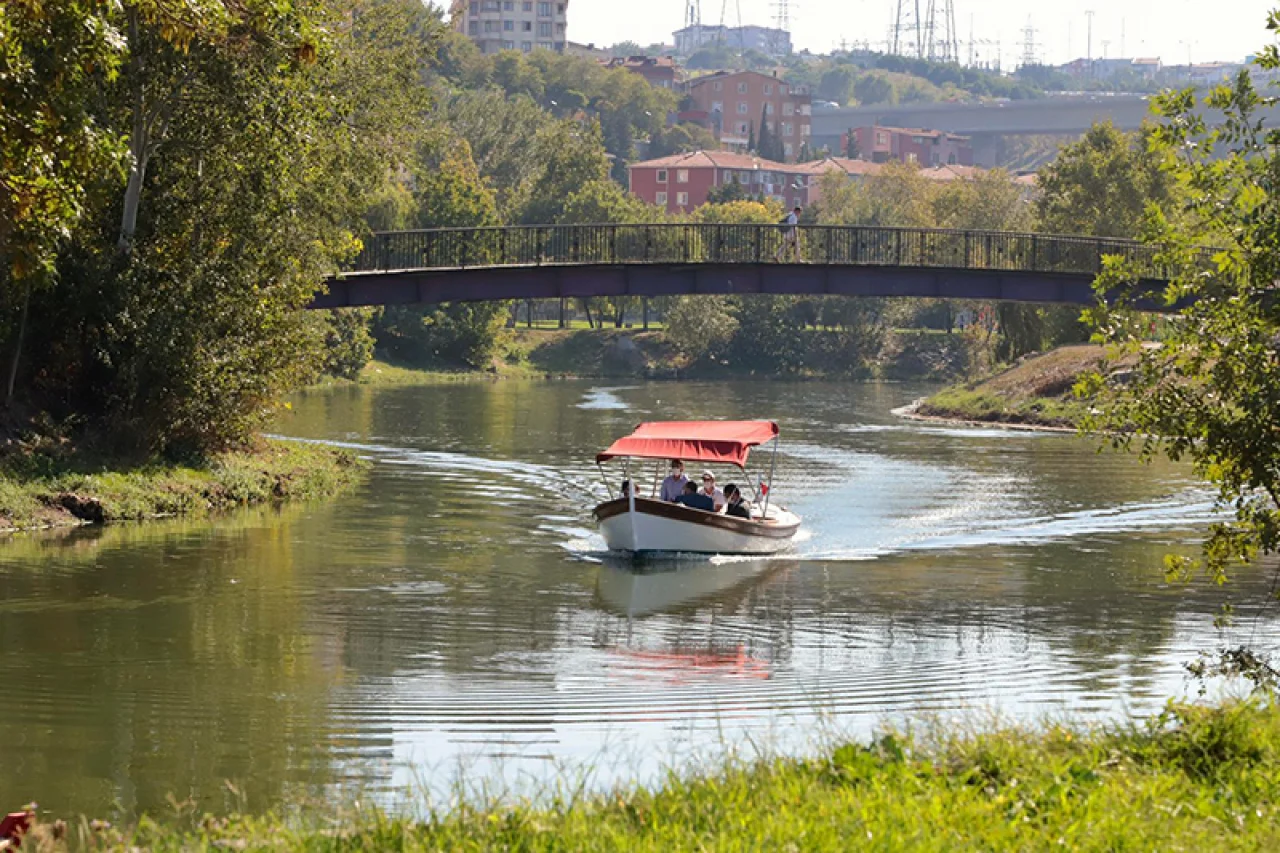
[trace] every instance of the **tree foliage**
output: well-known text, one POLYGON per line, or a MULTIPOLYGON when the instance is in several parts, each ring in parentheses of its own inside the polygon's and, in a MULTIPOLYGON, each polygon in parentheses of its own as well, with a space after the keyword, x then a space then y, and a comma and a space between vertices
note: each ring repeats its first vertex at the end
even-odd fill
POLYGON ((1141 232, 1148 205, 1168 206, 1175 191, 1175 177, 1163 167, 1168 148, 1150 145, 1152 130, 1129 134, 1120 131, 1109 123, 1095 124, 1080 141, 1063 147, 1056 160, 1038 173, 1040 193, 1037 209, 1040 229, 1049 233, 1094 235, 1103 237, 1136 238, 1141 232))
MULTIPOLYGON (((1225 114, 1221 126, 1207 127, 1191 90, 1161 96, 1157 107, 1165 120, 1148 134, 1163 167, 1165 179, 1188 191, 1172 212, 1150 205, 1144 219, 1144 239, 1158 250, 1158 261, 1174 272, 1163 299, 1181 308, 1160 347, 1146 346, 1146 318, 1125 309, 1132 299, 1145 295, 1136 281, 1141 272, 1115 259, 1096 283, 1100 296, 1122 295, 1113 303, 1104 302, 1091 314, 1097 333, 1129 375, 1126 383, 1109 382, 1105 372, 1093 376, 1082 390, 1102 394, 1103 411, 1089 426, 1107 431, 1111 445, 1137 451, 1145 460, 1160 454, 1187 461, 1216 489, 1218 502, 1230 517, 1211 526, 1200 561, 1167 557, 1169 574, 1186 578, 1202 569, 1216 583, 1227 581, 1233 568, 1280 549, 1280 449, 1276 401, 1280 399, 1280 304, 1275 297, 1275 283, 1280 277, 1280 132, 1262 130, 1257 111, 1271 101, 1258 95, 1245 71, 1231 85, 1213 89, 1205 104, 1225 114), (1208 254, 1202 246, 1220 247, 1208 254)), ((1264 68, 1280 68, 1280 54, 1270 45, 1259 59, 1264 68)), ((1220 662, 1229 670, 1244 657, 1226 652, 1220 662)), ((1268 29, 1280 31, 1280 13, 1271 13, 1268 29)), ((1272 669, 1254 666, 1245 674, 1257 677, 1272 669)))

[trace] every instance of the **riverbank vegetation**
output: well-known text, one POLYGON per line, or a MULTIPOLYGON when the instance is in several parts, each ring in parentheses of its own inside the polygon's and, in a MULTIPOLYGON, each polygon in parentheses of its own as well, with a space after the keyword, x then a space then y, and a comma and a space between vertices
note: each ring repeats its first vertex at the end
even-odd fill
POLYGON ((865 744, 847 743, 816 759, 741 759, 710 775, 671 774, 660 786, 593 796, 566 791, 544 803, 460 806, 419 819, 396 817, 369 807, 249 817, 210 817, 188 804, 169 820, 119 828, 104 823, 36 824, 33 849, 58 851, 69 841, 100 849, 209 850, 367 850, 510 849, 533 850, 690 850, 702 848, 840 850, 861 846, 912 849, 974 848, 979 849, 1273 849, 1280 841, 1280 712, 1273 703, 1246 700, 1213 707, 1173 704, 1153 719, 1090 729, 1055 723, 1038 730, 1010 727, 958 728, 935 722, 913 736, 889 732, 865 744))
POLYGON ((330 496, 353 484, 365 466, 352 451, 322 445, 276 440, 261 440, 253 446, 182 463, 169 463, 153 460, 138 462, 87 450, 48 446, 20 453, 9 453, 0 462, 0 531, 119 521, 136 521, 179 515, 199 515, 237 507, 291 500, 307 500, 330 496))

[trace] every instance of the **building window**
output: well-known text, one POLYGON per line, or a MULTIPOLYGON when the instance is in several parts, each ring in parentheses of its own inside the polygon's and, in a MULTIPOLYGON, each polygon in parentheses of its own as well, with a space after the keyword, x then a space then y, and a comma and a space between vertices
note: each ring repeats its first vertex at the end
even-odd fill
POLYGON ((484 22, 484 29, 485 33, 496 32, 498 23, 499 22, 490 20, 484 22))
POLYGON ((537 45, 539 49, 542 49, 550 51, 552 48, 552 43, 548 42, 539 41, 537 45))
POLYGON ((752 183, 752 173, 747 171, 743 171, 740 175, 738 180, 740 184, 746 185, 752 183))
POLYGON ((513 31, 515 22, 509 19, 503 21, 503 27, 504 31, 513 31))
POLYGON ((749 110, 749 106, 747 102, 738 102, 737 109, 738 114, 747 114, 749 110))
POLYGON ((688 206, 688 192, 681 192, 676 195, 677 205, 680 206, 688 206))
POLYGON ((532 32, 533 24, 531 21, 523 21, 522 24, 522 32, 532 32))
POLYGON ((794 104, 790 102, 787 102, 783 104, 782 112, 784 116, 789 116, 794 114, 794 104))
POLYGON ((532 43, 528 41, 521 41, 521 50, 525 53, 531 52, 532 48, 532 43))
POLYGON ((551 2, 538 2, 538 15, 541 17, 551 17, 551 2))
POLYGON ((499 0, 485 0, 484 5, 484 11, 489 12, 495 12, 500 11, 500 4, 499 0))
POLYGON ((682 184, 688 183, 689 177, 689 173, 687 169, 677 170, 676 178, 676 182, 682 184))
POLYGON ((739 82, 737 89, 739 94, 744 94, 748 93, 748 84, 745 82, 739 82))
POLYGON ((774 115, 774 105, 771 103, 765 103, 765 115, 774 115))
POLYGON ((503 10, 509 12, 514 10, 515 5, 514 0, 504 0, 503 5, 503 10))
POLYGON ((888 134, 883 132, 877 132, 876 137, 876 142, 877 146, 883 146, 888 145, 888 134))
POLYGON ((668 173, 666 169, 662 170, 657 170, 656 177, 656 182, 664 184, 668 182, 668 173))
POLYGON ((793 146, 789 143, 784 143, 784 156, 788 157, 792 156, 793 152, 793 146))
POLYGON ((566 3, 558 3, 557 6, 557 14, 561 16, 565 15, 566 9, 566 3))
POLYGON ((797 197, 793 199, 793 207, 801 207, 802 203, 801 198, 797 197))
POLYGON ((794 129, 792 123, 783 123, 782 126, 781 135, 786 136, 792 136, 794 129))
POLYGON ((479 4, 473 2, 469 6, 469 14, 472 16, 478 16, 479 12, 479 4))
POLYGON ((713 91, 720 92, 723 88, 723 83, 718 81, 713 83, 713 91))
POLYGON ((479 36, 479 21, 470 21, 468 27, 468 31, 469 35, 474 36, 479 36))
POLYGON ((514 41, 504 40, 503 43, 503 50, 513 50, 515 46, 514 41))
POLYGON ((747 122, 738 122, 737 127, 737 132, 741 134, 749 134, 749 126, 747 122))
POLYGON ((540 22, 538 25, 538 36, 541 38, 549 38, 552 34, 551 24, 547 22, 540 22))
POLYGON ((800 136, 805 137, 810 136, 811 132, 811 126, 808 124, 800 124, 800 136))
POLYGON ((916 152, 908 152, 906 156, 906 162, 910 163, 914 163, 918 162, 918 158, 916 152))
POLYGON ((662 206, 667 206, 668 193, 661 191, 656 193, 655 198, 655 204, 662 206))
POLYGON ((785 84, 779 86, 779 94, 784 95, 788 94, 788 88, 785 84))
POLYGON ((522 4, 522 8, 523 12, 528 13, 533 12, 533 0, 525 0, 522 4))
POLYGON ((763 88, 763 94, 766 96, 772 96, 772 84, 765 84, 763 88))
POLYGON ((711 105, 711 112, 718 112, 723 113, 723 102, 719 101, 713 101, 711 105))
POLYGON ((557 23, 555 26, 557 36, 563 36, 565 32, 566 28, 566 23, 557 23))

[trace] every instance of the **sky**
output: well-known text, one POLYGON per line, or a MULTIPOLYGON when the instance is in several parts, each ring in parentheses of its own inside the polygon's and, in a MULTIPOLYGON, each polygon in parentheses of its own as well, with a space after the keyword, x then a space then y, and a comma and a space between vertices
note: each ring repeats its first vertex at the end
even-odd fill
MULTIPOLYGON (((979 61, 994 59, 998 49, 1006 69, 1016 66, 1022 58, 1028 22, 1034 29, 1038 60, 1056 65, 1087 54, 1088 11, 1093 9, 1092 56, 1125 57, 1159 57, 1167 64, 1215 61, 1240 61, 1267 42, 1266 15, 1278 0, 1052 0, 953 0, 962 59, 968 59, 971 26, 975 51, 979 61)), ((872 49, 883 50, 899 0, 789 0, 793 41, 797 48, 825 54, 842 44, 869 43, 872 49)), ((687 0, 569 0, 569 39, 603 46, 630 39, 639 43, 671 42, 671 33, 682 25, 687 0)), ((736 26, 740 7, 742 24, 774 25, 776 0, 701 0, 703 24, 719 24, 723 7, 727 24, 736 26)), ((923 10, 929 0, 918 0, 923 10)), ((905 0, 912 8, 917 0, 905 0)), ((934 0, 939 8, 946 0, 934 0)))

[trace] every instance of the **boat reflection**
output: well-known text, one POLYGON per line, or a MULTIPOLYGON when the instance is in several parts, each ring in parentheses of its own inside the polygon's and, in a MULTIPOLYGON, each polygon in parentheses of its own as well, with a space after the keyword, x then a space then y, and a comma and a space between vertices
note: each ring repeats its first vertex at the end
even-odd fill
POLYGON ((637 565, 627 557, 605 557, 600 567, 596 589, 597 597, 608 609, 629 617, 643 616, 673 610, 683 605, 716 599, 746 592, 758 580, 783 574, 798 565, 797 561, 769 559, 733 560, 721 563, 681 560, 650 560, 637 565))

